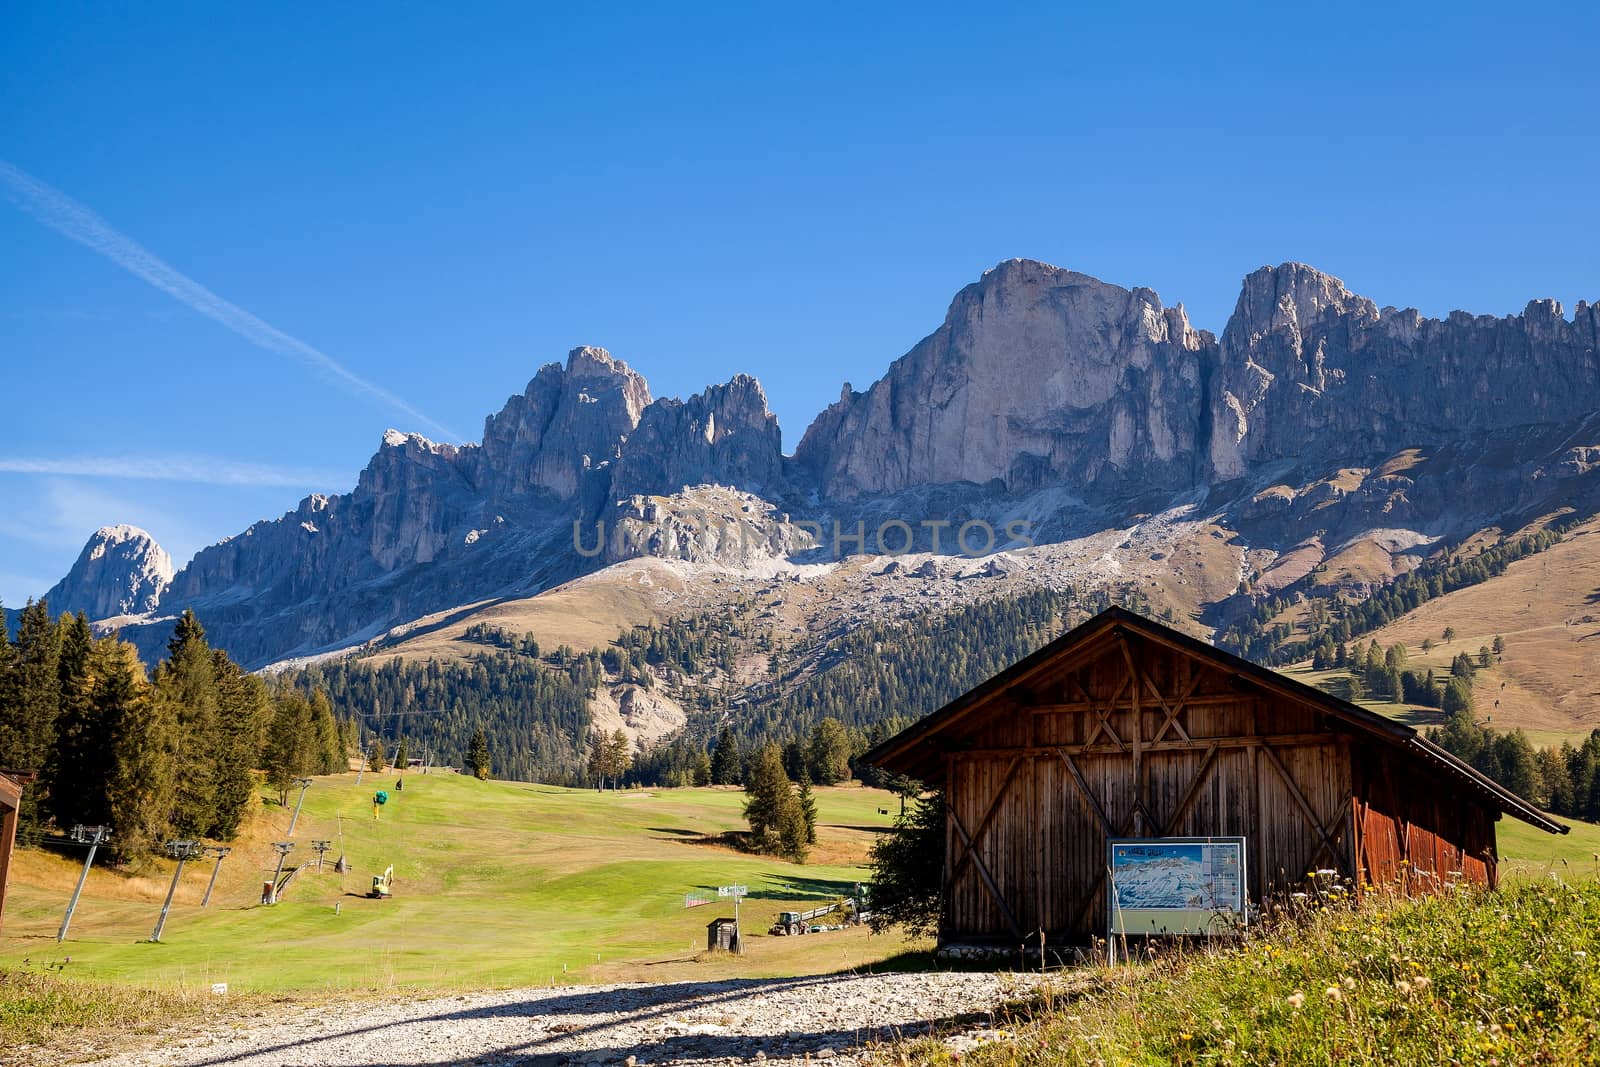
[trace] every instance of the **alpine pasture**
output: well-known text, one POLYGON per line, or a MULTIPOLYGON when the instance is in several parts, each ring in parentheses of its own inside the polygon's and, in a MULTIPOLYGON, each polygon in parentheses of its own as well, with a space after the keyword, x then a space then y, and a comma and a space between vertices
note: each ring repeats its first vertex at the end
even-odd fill
POLYGON ((54 941, 84 850, 19 850, 0 945, 0 969, 44 970, 79 979, 205 989, 218 982, 242 992, 540 985, 594 979, 658 981, 680 978, 813 973, 869 964, 906 951, 905 942, 855 928, 799 937, 766 936, 775 914, 850 895, 865 877, 869 843, 891 825, 898 801, 882 791, 845 787, 818 789, 818 841, 806 865, 744 853, 714 841, 719 834, 744 828, 741 790, 721 788, 595 792, 516 782, 484 781, 439 770, 407 773, 398 792, 394 773, 317 777, 306 793, 287 867, 304 865, 275 906, 261 905, 261 889, 277 861, 270 843, 286 839, 296 792, 286 810, 267 797, 224 862, 210 907, 200 907, 214 860, 189 862, 160 943, 148 942, 174 867, 164 860, 133 876, 94 866, 65 944, 54 941), (749 887, 741 910, 747 943, 743 958, 706 954, 705 924, 733 911, 733 901, 717 899, 716 887, 736 883, 749 887), (393 899, 368 899, 372 877, 394 864, 393 899), (318 873, 311 841, 333 842, 318 873), (372 799, 378 788, 390 794, 375 820, 372 799), (689 893, 712 898, 706 906, 685 908, 689 893), (345 875, 334 870, 341 853, 351 867, 345 875))

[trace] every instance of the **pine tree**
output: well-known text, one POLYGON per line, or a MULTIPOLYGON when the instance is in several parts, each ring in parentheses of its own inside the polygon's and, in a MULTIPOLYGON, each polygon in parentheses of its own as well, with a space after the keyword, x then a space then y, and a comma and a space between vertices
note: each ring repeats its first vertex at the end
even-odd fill
POLYGON ((792 780, 797 780, 804 774, 809 776, 809 762, 810 758, 808 747, 797 738, 791 738, 782 746, 782 760, 786 772, 792 780))
POLYGON ((799 798, 791 790, 780 809, 778 827, 778 853, 798 863, 804 863, 808 854, 808 835, 809 829, 799 798))
POLYGON ((221 650, 212 650, 212 672, 217 698, 214 798, 214 815, 206 836, 230 841, 236 834, 255 794, 254 767, 265 767, 265 733, 274 713, 264 682, 258 677, 243 670, 221 650))
POLYGON ((353 719, 337 719, 338 753, 336 770, 342 773, 349 770, 349 757, 353 755, 360 756, 359 728, 353 719))
POLYGON ((267 743, 262 763, 268 785, 277 791, 281 805, 286 807, 288 794, 295 780, 308 774, 314 751, 315 732, 309 702, 297 692, 288 691, 280 694, 275 701, 274 714, 268 730, 267 743))
POLYGON ((386 758, 383 743, 381 737, 374 737, 367 758, 368 769, 374 771, 382 771, 386 765, 386 758))
POLYGON ((106 789, 108 814, 116 835, 113 844, 119 856, 141 858, 152 852, 170 833, 176 796, 178 727, 169 703, 154 698, 144 680, 143 670, 133 646, 116 642, 102 665, 95 691, 97 715, 110 731, 112 766, 106 789))
POLYGON ((608 767, 608 748, 606 736, 600 730, 594 730, 588 735, 586 767, 589 777, 598 792, 604 791, 608 767))
MULTIPOLYGON (((1475 759, 1482 744, 1482 735, 1474 723, 1470 706, 1454 706, 1454 699, 1449 696, 1450 690, 1447 686, 1447 698, 1446 721, 1438 736, 1438 743, 1449 752, 1465 762, 1471 763, 1475 759)), ((1452 687, 1457 683, 1452 681, 1452 687)))
POLYGON ((468 749, 466 763, 468 769, 480 780, 488 780, 491 769, 489 748, 484 730, 481 725, 475 730, 468 749))
POLYGON ((740 774, 740 761, 737 743, 730 728, 724 727, 719 734, 711 755, 711 783, 715 785, 732 785, 739 784, 740 774))
POLYGON ((319 773, 326 774, 342 773, 348 770, 348 759, 345 738, 326 692, 318 688, 311 695, 310 704, 315 733, 314 749, 316 754, 315 762, 319 773))
POLYGON ((871 848, 872 873, 869 894, 873 914, 870 920, 872 931, 881 933, 894 926, 902 927, 908 938, 937 935, 943 908, 942 882, 947 833, 944 797, 938 793, 917 801, 897 818, 894 832, 879 839, 871 848))
POLYGON ((804 840, 808 844, 816 844, 817 806, 809 775, 802 774, 799 781, 797 798, 805 826, 804 840))
MULTIPOLYGON (((60 683, 58 669, 61 629, 49 619, 47 602, 29 600, 20 615, 13 665, 12 705, 7 714, 0 716, 0 765, 30 771, 44 771, 53 746, 60 705, 60 683)), ((40 790, 25 790, 19 812, 19 833, 31 841, 40 831, 43 820, 40 790)))
POLYGON ((403 774, 409 763, 409 749, 407 739, 402 735, 398 748, 396 756, 396 767, 398 772, 403 774))
POLYGON ((1471 761, 1472 767, 1489 778, 1497 782, 1503 781, 1505 775, 1498 748, 1494 741, 1492 731, 1482 730, 1480 734, 1481 740, 1476 754, 1471 761))
POLYGON ((1473 709, 1471 682, 1454 674, 1448 679, 1441 702, 1441 707, 1447 716, 1463 716, 1470 723, 1472 719, 1473 709))
POLYGON ((107 735, 97 716, 91 660, 94 655, 94 640, 85 614, 62 620, 58 670, 59 711, 52 748, 43 775, 44 809, 59 828, 66 829, 78 823, 97 824, 106 822, 104 783, 109 771, 109 752, 107 735))
POLYGON ((1520 728, 1498 736, 1493 743, 1501 775, 1496 779, 1507 788, 1524 798, 1537 803, 1542 800, 1545 792, 1536 754, 1525 733, 1520 728))
POLYGON ((805 854, 805 819, 792 783, 783 769, 781 748, 776 743, 769 743, 761 749, 752 763, 746 784, 745 816, 750 826, 752 843, 757 851, 786 856, 802 862, 805 854))
POLYGON ((1570 768, 1571 758, 1574 751, 1570 743, 1563 743, 1561 748, 1548 747, 1540 750, 1537 755, 1539 778, 1542 784, 1541 797, 1532 799, 1553 813, 1569 816, 1573 814, 1574 791, 1570 768))
POLYGON ((626 774, 632 764, 632 744, 626 733, 620 728, 617 728, 606 743, 606 766, 615 787, 620 787, 622 777, 626 774))
POLYGON ((218 729, 218 695, 212 655, 203 628, 191 610, 183 612, 167 645, 168 658, 158 666, 155 678, 155 700, 168 704, 178 727, 178 775, 173 830, 182 837, 206 836, 223 818, 219 803, 219 753, 223 747, 218 729))
POLYGON ((1576 749, 1569 761, 1569 771, 1573 786, 1572 815, 1591 821, 1600 821, 1600 730, 1596 730, 1576 749))

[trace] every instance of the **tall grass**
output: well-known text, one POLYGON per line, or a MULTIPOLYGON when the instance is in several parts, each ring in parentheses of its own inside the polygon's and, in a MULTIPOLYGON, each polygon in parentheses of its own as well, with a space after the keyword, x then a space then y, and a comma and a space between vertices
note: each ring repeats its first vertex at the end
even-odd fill
MULTIPOLYGON (((1274 1064, 1319 1065, 1473 1064, 1491 1065, 1600 1063, 1600 882, 1546 879, 1495 892, 1457 886, 1436 897, 1408 899, 1370 894, 1365 905, 1306 909, 1229 950, 1175 953, 1135 967, 1105 970, 1066 999, 1048 993, 997 1028, 992 1040, 959 1058, 977 1065, 1069 1064, 1274 1064)), ((891 1053, 890 1062, 948 1063, 957 1057, 932 1041, 891 1053)))
POLYGON ((91 1050, 105 1052, 132 1036, 156 1033, 178 1025, 235 1015, 264 1001, 260 997, 217 996, 208 991, 178 988, 142 988, 129 985, 85 981, 36 972, 0 969, 0 1063, 13 1067, 28 1064, 58 1064, 91 1050))

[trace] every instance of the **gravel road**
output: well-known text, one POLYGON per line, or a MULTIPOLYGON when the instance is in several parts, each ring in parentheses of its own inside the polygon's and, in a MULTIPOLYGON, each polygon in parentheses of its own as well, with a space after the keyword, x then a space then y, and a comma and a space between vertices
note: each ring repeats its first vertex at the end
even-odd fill
POLYGON ((1027 975, 971 973, 897 973, 641 985, 575 986, 480 993, 445 998, 317 1007, 295 1016, 255 1020, 228 1034, 171 1040, 152 1050, 100 1061, 100 1067, 280 1067, 478 1064, 534 1066, 617 1063, 684 1065, 827 1063, 840 1067, 856 1062, 861 1049, 900 1037, 925 1033, 937 1025, 958 1043, 969 1044, 987 1029, 988 1013, 1000 1003, 1025 994, 1038 979, 1027 975))

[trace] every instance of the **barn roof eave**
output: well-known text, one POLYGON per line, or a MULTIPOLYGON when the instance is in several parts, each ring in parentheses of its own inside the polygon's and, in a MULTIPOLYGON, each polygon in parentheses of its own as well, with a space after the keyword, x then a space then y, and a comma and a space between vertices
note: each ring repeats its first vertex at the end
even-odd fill
POLYGON ((1566 834, 1570 829, 1429 740, 1418 730, 1118 607, 1108 608, 863 754, 860 761, 891 771, 929 779, 928 767, 937 767, 935 737, 1049 663, 1120 628, 1210 662, 1243 679, 1298 702, 1309 704, 1358 729, 1435 764, 1472 787, 1499 810, 1552 834, 1566 834))

